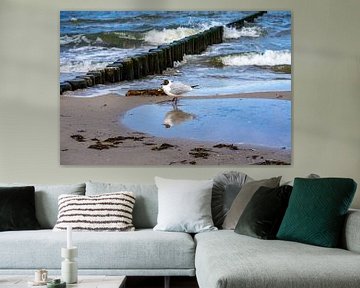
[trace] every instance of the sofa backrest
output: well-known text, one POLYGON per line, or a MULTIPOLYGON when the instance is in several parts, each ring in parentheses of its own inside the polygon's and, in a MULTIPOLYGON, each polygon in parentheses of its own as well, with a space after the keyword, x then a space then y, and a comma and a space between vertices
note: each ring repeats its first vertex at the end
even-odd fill
POLYGON ((0 186, 5 187, 33 186, 35 187, 35 202, 36 216, 41 228, 46 229, 52 229, 55 225, 57 220, 58 212, 58 197, 62 194, 85 195, 85 183, 77 184, 50 185, 41 185, 13 183, 0 183, 0 186))
POLYGON ((153 228, 157 224, 158 204, 158 195, 157 188, 155 184, 136 184, 116 183, 88 182, 86 182, 86 195, 96 195, 105 193, 125 191, 130 191, 134 193, 136 197, 135 205, 133 212, 133 223, 136 229, 143 228, 153 228))

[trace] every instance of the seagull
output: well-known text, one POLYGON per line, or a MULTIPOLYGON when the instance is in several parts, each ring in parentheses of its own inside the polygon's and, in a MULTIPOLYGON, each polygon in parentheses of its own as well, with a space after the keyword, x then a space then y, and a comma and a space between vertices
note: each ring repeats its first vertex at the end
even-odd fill
POLYGON ((180 82, 173 82, 170 80, 164 80, 164 81, 162 84, 162 88, 164 92, 166 95, 174 97, 172 101, 174 102, 175 106, 176 106, 178 101, 178 97, 185 93, 189 92, 194 88, 198 86, 199 85, 194 85, 192 86, 184 84, 180 82))

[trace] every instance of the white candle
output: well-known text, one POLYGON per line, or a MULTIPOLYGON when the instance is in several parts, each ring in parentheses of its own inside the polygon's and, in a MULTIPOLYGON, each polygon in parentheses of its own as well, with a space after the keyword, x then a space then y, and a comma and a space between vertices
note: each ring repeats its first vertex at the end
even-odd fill
POLYGON ((68 225, 70 226, 67 226, 67 247, 68 249, 72 248, 72 226, 68 225))

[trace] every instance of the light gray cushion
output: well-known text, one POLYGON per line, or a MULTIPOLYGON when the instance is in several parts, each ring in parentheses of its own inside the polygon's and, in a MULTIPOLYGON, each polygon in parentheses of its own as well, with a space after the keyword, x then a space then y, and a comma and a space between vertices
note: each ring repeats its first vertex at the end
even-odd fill
POLYGON ((278 187, 281 179, 281 177, 273 177, 273 178, 254 181, 249 182, 243 185, 233 202, 230 209, 225 217, 223 225, 223 229, 229 229, 234 230, 239 219, 252 197, 258 189, 262 186, 272 188, 278 187))
MULTIPOLYGON (((156 269, 194 269, 194 261, 195 245, 191 236, 185 233, 167 232, 154 231, 151 229, 128 232, 72 232, 73 245, 78 247, 78 253, 77 262, 80 270, 103 269, 145 269, 149 270, 156 269)), ((39 267, 49 269, 60 269, 62 259, 60 253, 62 247, 66 247, 66 231, 62 232, 55 232, 51 230, 38 230, 36 231, 30 231, 2 232, 0 239, 0 269, 39 269, 39 267)))
POLYGON ((195 265, 197 278, 200 288, 262 288, 266 287, 287 288, 349 288, 358 287, 360 280, 360 254, 341 249, 325 248, 293 242, 274 240, 263 240, 237 234, 230 230, 222 230, 207 233, 203 233, 195 235, 196 251, 195 265))
POLYGON ((193 233, 215 230, 211 215, 211 203, 213 180, 183 180, 167 179, 159 177, 155 177, 155 182, 158 188, 158 195, 159 211, 157 219, 157 224, 153 230, 169 231, 173 231, 193 233))
POLYGON ((35 186, 35 202, 36 216, 41 226, 41 228, 46 229, 53 228, 56 224, 58 212, 58 198, 61 194, 84 195, 85 193, 85 183, 79 184, 50 185, 25 184, 15 183, 11 184, 7 183, 0 183, 0 186, 6 187, 17 186, 35 186))
POLYGON ((225 218, 233 202, 243 185, 253 179, 244 173, 235 171, 229 171, 227 172, 219 173, 214 179, 214 183, 212 191, 212 204, 211 202, 212 210, 212 215, 215 227, 221 228, 225 218))
POLYGON ((157 221, 158 205, 158 197, 157 188, 155 184, 129 184, 113 183, 91 182, 86 182, 86 195, 96 195, 106 193, 122 191, 130 191, 134 193, 136 200, 133 212, 133 223, 136 229, 145 228, 152 228, 156 225, 157 221))

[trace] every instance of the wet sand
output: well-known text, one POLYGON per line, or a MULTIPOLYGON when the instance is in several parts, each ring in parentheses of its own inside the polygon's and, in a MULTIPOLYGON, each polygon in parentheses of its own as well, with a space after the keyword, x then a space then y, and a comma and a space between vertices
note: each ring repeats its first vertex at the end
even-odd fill
MULTIPOLYGON (((140 105, 157 103, 172 100, 167 96, 143 96, 125 97, 112 94, 90 98, 68 96, 64 95, 60 96, 60 165, 191 165, 274 165, 278 164, 282 165, 291 164, 291 149, 278 149, 247 145, 232 145, 232 143, 206 142, 181 139, 163 138, 154 136, 131 130, 120 123, 119 119, 127 111, 140 105)), ((187 99, 214 98, 248 98, 291 99, 291 92, 262 92, 210 97, 186 97, 187 99)))

